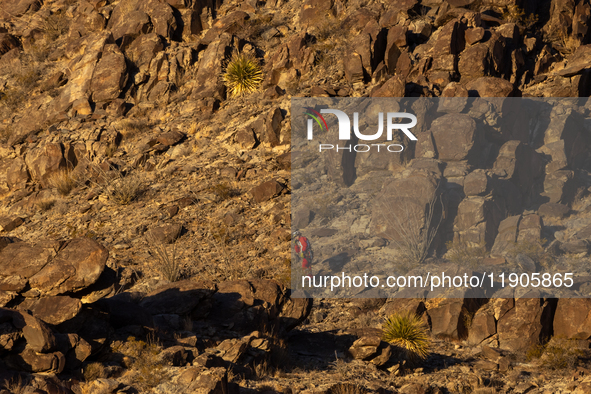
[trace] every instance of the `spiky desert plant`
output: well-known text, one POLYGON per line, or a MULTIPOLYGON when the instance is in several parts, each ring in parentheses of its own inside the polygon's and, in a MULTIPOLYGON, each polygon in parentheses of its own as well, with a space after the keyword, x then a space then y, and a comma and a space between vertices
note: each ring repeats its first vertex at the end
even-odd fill
POLYGON ((228 62, 223 78, 227 88, 230 97, 239 97, 243 95, 251 93, 257 90, 263 81, 263 72, 259 62, 253 55, 239 52, 234 52, 231 58, 228 62))
POLYGON ((430 352, 431 343, 427 328, 419 316, 411 312, 400 312, 392 315, 383 323, 383 340, 401 348, 405 351, 406 359, 410 362, 414 362, 426 359, 430 352))

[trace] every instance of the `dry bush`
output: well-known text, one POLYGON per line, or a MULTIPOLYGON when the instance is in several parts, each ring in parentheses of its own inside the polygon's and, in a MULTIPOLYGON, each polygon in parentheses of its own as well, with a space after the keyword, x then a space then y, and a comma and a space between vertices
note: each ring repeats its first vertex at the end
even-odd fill
POLYGON ((565 35, 561 35, 560 42, 559 51, 564 55, 569 55, 575 52, 578 47, 580 47, 581 43, 579 39, 569 35, 563 34, 565 35))
POLYGON ((152 255, 156 257, 157 265, 157 269, 167 281, 174 282, 180 279, 181 274, 180 269, 180 263, 176 256, 176 246, 173 244, 171 253, 168 252, 165 245, 157 241, 151 232, 146 232, 146 239, 152 255))
POLYGON ((139 175, 135 174, 128 174, 124 175, 121 171, 111 167, 108 171, 103 170, 99 165, 90 165, 90 172, 92 176, 89 180, 94 186, 99 188, 110 200, 119 205, 127 205, 136 200, 144 192, 144 183, 139 175))
POLYGON ((48 180, 50 186, 56 188, 59 193, 63 196, 67 195, 75 188, 77 183, 73 176, 72 170, 65 168, 67 169, 61 169, 52 173, 48 180))
POLYGON ((12 394, 23 394, 26 392, 30 382, 29 378, 22 379, 24 378, 20 375, 9 380, 5 380, 0 387, 8 391, 12 394))
POLYGON ((47 40, 54 41, 64 36, 68 32, 70 21, 65 12, 59 11, 49 16, 43 23, 43 29, 46 35, 47 40))
POLYGON ((84 379, 88 382, 101 378, 106 378, 107 374, 106 370, 102 363, 97 362, 93 362, 85 366, 83 372, 84 379))
POLYGON ((118 124, 117 131, 122 135, 125 140, 131 140, 139 134, 145 131, 151 127, 150 123, 147 119, 143 118, 129 118, 124 120, 118 124))
POLYGON ((441 223, 443 219, 443 215, 436 215, 435 212, 439 202, 443 211, 443 201, 436 191, 431 199, 424 207, 406 198, 397 199, 391 206, 387 206, 385 202, 381 203, 385 217, 393 231, 385 235, 396 247, 400 254, 400 258, 397 264, 399 269, 404 273, 420 264, 424 262, 441 223))
POLYGON ((512 242, 507 249, 507 254, 512 257, 516 257, 517 255, 522 254, 527 256, 535 262, 543 262, 544 259, 548 257, 544 247, 548 241, 545 239, 527 239, 519 241, 516 242, 512 242))
POLYGON ((35 204, 39 210, 45 212, 49 210, 55 205, 56 201, 57 200, 49 198, 45 198, 35 202, 35 204))
POLYGON ((554 370, 571 369, 577 366, 579 362, 579 358, 584 355, 582 350, 573 347, 572 342, 564 338, 553 338, 545 345, 538 344, 529 349, 526 355, 527 360, 539 359, 541 366, 554 370))
POLYGON ((526 15, 523 9, 516 5, 507 5, 503 10, 501 18, 507 23, 515 23, 528 29, 532 28, 538 21, 538 16, 533 14, 526 15))
POLYGON ((141 392, 145 392, 168 380, 169 376, 164 368, 164 364, 158 356, 162 349, 160 345, 154 341, 148 339, 147 341, 141 340, 134 337, 128 337, 127 340, 118 347, 113 350, 131 359, 129 368, 132 372, 136 372, 133 376, 133 384, 139 388, 141 392))
POLYGON ((473 269, 479 266, 487 255, 486 246, 484 242, 477 244, 466 241, 457 241, 453 242, 451 241, 445 244, 448 250, 445 256, 445 258, 451 262, 460 266, 472 268, 473 269))
POLYGON ((208 188, 208 190, 217 195, 220 200, 224 201, 239 194, 237 190, 234 189, 226 183, 218 183, 208 188))

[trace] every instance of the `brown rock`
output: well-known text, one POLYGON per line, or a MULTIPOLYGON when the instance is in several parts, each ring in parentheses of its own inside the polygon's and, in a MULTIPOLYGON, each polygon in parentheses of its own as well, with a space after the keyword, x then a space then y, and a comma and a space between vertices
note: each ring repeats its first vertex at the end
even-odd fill
POLYGON ((24 289, 28 282, 29 278, 37 274, 42 268, 46 266, 55 252, 52 250, 38 246, 34 246, 24 242, 18 242, 16 243, 8 243, 0 250, 0 290, 9 291, 20 291, 24 289))
POLYGON ((351 53, 345 57, 344 61, 345 71, 345 75, 347 79, 350 84, 354 84, 363 83, 365 80, 365 71, 362 60, 360 55, 356 53, 351 53))
POLYGON ((300 24, 305 27, 312 26, 317 26, 321 21, 325 20, 326 16, 331 10, 333 6, 333 0, 306 0, 301 7, 299 16, 300 24))
POLYGON ((295 228, 300 229, 304 228, 308 225, 311 220, 313 215, 311 210, 306 208, 305 208, 297 210, 293 213, 292 224, 295 228))
POLYGON ((489 190, 489 178, 484 170, 476 170, 469 174, 468 174, 464 180, 464 192, 466 196, 470 196, 485 195, 489 190))
POLYGON ((123 54, 115 44, 109 44, 103 48, 102 55, 95 68, 90 86, 90 90, 92 93, 92 100, 95 102, 100 102, 113 100, 119 97, 125 85, 127 78, 127 68, 125 58, 123 54))
POLYGON ((41 183, 45 187, 49 186, 48 182, 50 175, 66 165, 65 160, 63 156, 61 144, 51 143, 47 143, 46 145, 29 151, 25 157, 25 161, 33 180, 41 183))
POLYGON ((7 364, 15 368, 31 372, 41 372, 60 373, 64 370, 66 361, 64 354, 60 352, 48 353, 39 353, 27 347, 24 351, 17 355, 11 355, 7 357, 7 364))
POLYGON ((548 310, 552 308, 549 301, 539 298, 520 298, 515 300, 515 306, 498 319, 497 330, 499 337, 500 348, 512 351, 526 350, 539 343, 540 340, 548 335, 552 325, 552 323, 549 319, 551 315, 548 310))
POLYGON ((353 344, 348 350, 349 354, 355 359, 364 360, 370 359, 378 354, 378 348, 382 342, 380 336, 364 336, 364 337, 357 339, 353 344))
POLYGON ((222 34, 219 39, 209 44, 202 55, 200 55, 200 63, 199 68, 195 76, 195 86, 190 99, 201 99, 207 97, 212 97, 222 100, 224 94, 225 88, 222 83, 221 79, 223 64, 222 64, 227 52, 231 50, 233 40, 231 36, 227 34, 222 34))
POLYGON ((82 308, 82 304, 80 300, 65 296, 50 296, 39 299, 28 299, 19 305, 19 309, 28 310, 37 318, 51 325, 57 325, 76 316, 82 308))
POLYGON ((208 45, 219 38, 222 34, 226 33, 233 34, 237 32, 243 28, 244 22, 250 17, 247 12, 241 11, 234 11, 217 20, 205 35, 201 41, 201 43, 208 45))
POLYGON ((432 335, 439 338, 454 339, 464 338, 465 332, 465 327, 462 319, 463 313, 463 299, 445 299, 434 308, 428 309, 427 312, 431 320, 431 329, 432 335))
POLYGON ((255 132, 259 135, 259 139, 271 147, 277 146, 282 142, 281 127, 281 122, 285 119, 280 108, 276 108, 260 116, 259 118, 255 123, 255 132))
POLYGON ((44 295, 57 295, 83 289, 94 283, 100 276, 104 269, 108 256, 108 251, 102 246, 95 241, 87 238, 79 238, 70 241, 60 250, 55 258, 29 279, 29 283, 33 291, 37 291, 44 295))
POLYGON ((181 224, 167 224, 165 225, 152 228, 148 232, 149 239, 152 240, 158 244, 172 244, 180 237, 183 227, 181 224))
POLYGON ((7 168, 5 174, 6 178, 6 182, 10 190, 15 190, 24 189, 27 183, 30 179, 29 172, 27 169, 27 166, 24 159, 18 156, 18 158, 7 160, 7 168))
POLYGON ((151 61, 155 56, 158 53, 163 50, 164 46, 161 37, 154 33, 149 33, 151 34, 142 35, 135 39, 131 44, 123 48, 126 55, 139 69, 143 69, 147 68, 151 61))
POLYGON ((19 217, 2 217, 4 218, 0 218, 0 231, 5 232, 10 232, 24 223, 23 219, 19 217))
POLYGON ((372 97, 404 97, 406 84, 405 78, 400 75, 396 75, 387 81, 378 89, 371 94, 372 97))
POLYGON ((191 382, 187 389, 187 392, 206 394, 223 394, 228 393, 228 381, 226 369, 222 367, 217 368, 211 368, 204 371, 197 376, 194 381, 191 382))
POLYGON ((157 141, 162 144, 166 146, 172 146, 180 142, 185 138, 185 134, 177 130, 172 130, 172 131, 164 133, 158 136, 157 141))
POLYGON ((466 87, 470 94, 471 95, 479 97, 511 97, 516 96, 514 87, 510 82, 502 78, 488 77, 482 77, 467 83, 466 87))
POLYGON ((587 45, 582 45, 578 47, 575 51, 567 60, 567 67, 559 71, 558 74, 565 77, 571 77, 582 72, 584 70, 590 67, 591 61, 591 44, 587 45))
POLYGON ((255 201, 255 202, 259 203, 267 201, 280 194, 284 187, 278 181, 272 180, 260 184, 254 188, 250 190, 249 194, 250 193, 255 201))
POLYGON ((562 298, 558 300, 554 317, 554 336, 570 339, 587 339, 591 338, 591 316, 589 316, 588 311, 591 306, 591 300, 582 298, 562 298))
POLYGON ((484 28, 480 27, 475 27, 473 28, 467 29, 465 32, 465 39, 467 44, 471 45, 482 40, 484 37, 485 32, 484 28))
POLYGON ((461 242, 467 242, 475 244, 485 244, 487 248, 491 247, 494 243, 497 233, 497 229, 505 213, 499 209, 498 205, 492 196, 478 197, 480 196, 467 197, 460 202, 458 209, 458 214, 454 222, 454 231, 461 242))
POLYGON ((555 203, 545 203, 540 206, 538 210, 538 214, 543 218, 547 217, 562 218, 566 217, 570 213, 570 209, 567 205, 555 203))
POLYGON ((512 140, 505 143, 501 148, 498 156, 493 166, 494 172, 500 177, 511 180, 524 193, 530 194, 532 186, 535 182, 543 173, 543 165, 542 156, 531 147, 516 140, 512 140))
POLYGON ((431 128, 437 151, 439 155, 438 158, 445 161, 476 160, 480 152, 480 146, 482 138, 481 131, 476 125, 473 119, 466 115, 460 114, 449 114, 438 118, 432 123, 431 128))
MULTIPOLYGON (((469 328, 468 341, 470 344, 475 345, 480 344, 481 342, 495 334, 496 334, 496 323, 493 315, 488 311, 481 308, 476 313, 473 318, 469 328)), ((489 347, 483 346, 484 349, 489 347)))
POLYGON ((168 4, 154 0, 141 1, 139 0, 126 0, 117 4, 112 13, 108 23, 107 28, 113 31, 113 36, 117 39, 127 36, 135 37, 149 32, 149 28, 152 27, 155 33, 168 39, 172 39, 177 27, 176 19, 173 14, 173 10, 168 4))
POLYGON ((258 142, 258 141, 252 128, 248 127, 247 128, 241 129, 237 131, 234 137, 234 142, 240 146, 243 149, 249 150, 254 148, 258 142))
POLYGON ((570 170, 560 170, 546 175, 544 179, 544 191, 541 195, 547 197, 550 203, 558 203, 567 204, 571 203, 574 197, 575 189, 574 172, 570 170))
POLYGON ((460 56, 458 64, 458 69, 463 78, 476 78, 485 75, 489 72, 489 50, 486 43, 478 43, 465 49, 460 56))
POLYGON ((19 328, 22 329, 23 335, 26 339, 28 348, 36 352, 48 352, 55 350, 57 342, 55 337, 50 329, 40 320, 32 316, 25 312, 20 313, 20 319, 13 319, 13 323, 19 328))
MULTIPOLYGON (((586 142, 584 136, 584 129, 582 116, 571 108, 558 108, 550 115, 550 122, 544 135, 544 143, 552 157, 552 162, 556 158, 558 163, 553 166, 551 162, 550 166, 557 170, 562 166, 562 154, 565 156, 568 164, 573 164, 575 159, 586 152, 586 142), (558 144, 563 140, 564 147, 558 144)), ((545 172, 550 173, 550 168, 545 172)))

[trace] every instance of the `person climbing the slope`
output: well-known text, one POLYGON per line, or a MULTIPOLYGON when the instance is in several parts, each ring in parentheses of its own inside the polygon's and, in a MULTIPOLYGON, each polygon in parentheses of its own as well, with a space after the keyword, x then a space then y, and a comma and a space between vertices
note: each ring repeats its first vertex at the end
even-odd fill
POLYGON ((298 231, 294 231, 292 234, 292 239, 295 243, 294 247, 296 254, 301 260, 302 268, 307 276, 311 277, 312 270, 311 266, 313 261, 313 251, 309 240, 298 231))

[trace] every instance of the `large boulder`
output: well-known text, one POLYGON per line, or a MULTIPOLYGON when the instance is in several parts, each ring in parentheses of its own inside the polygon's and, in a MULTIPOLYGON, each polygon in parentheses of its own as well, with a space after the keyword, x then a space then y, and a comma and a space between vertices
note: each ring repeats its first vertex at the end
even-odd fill
POLYGON ((456 161, 467 160, 470 162, 477 162, 481 154, 481 147, 483 140, 482 130, 476 126, 476 122, 469 116, 462 114, 448 114, 434 120, 431 126, 431 130, 437 151, 439 159, 445 161, 456 161))
POLYGON ((0 251, 0 291, 14 291, 19 292, 27 286, 28 280, 39 272, 42 268, 46 266, 51 259, 55 254, 54 248, 47 248, 37 245, 33 245, 23 242, 17 242, 13 243, 8 243, 0 251))
POLYGON ((497 329, 500 348, 511 351, 517 351, 528 350, 533 346, 538 344, 545 339, 549 337, 552 329, 552 323, 551 319, 556 300, 540 298, 541 297, 529 294, 530 298, 523 297, 515 300, 514 305, 498 320, 497 329))
POLYGON ((562 337, 570 339, 582 339, 586 340, 591 338, 591 316, 588 314, 591 309, 591 300, 587 298, 562 298, 558 300, 553 324, 554 330, 554 335, 558 337, 562 337))
POLYGON ((58 295, 77 291, 85 288, 96 282, 104 270, 108 256, 108 250, 93 240, 88 238, 79 238, 70 241, 63 247, 53 259, 38 272, 29 278, 29 284, 31 288, 28 292, 37 295, 58 295))

